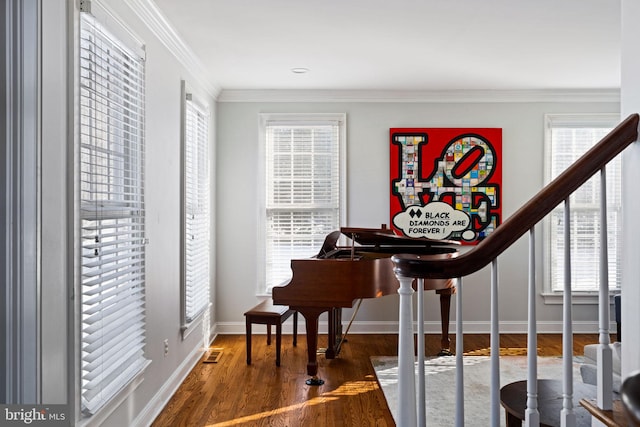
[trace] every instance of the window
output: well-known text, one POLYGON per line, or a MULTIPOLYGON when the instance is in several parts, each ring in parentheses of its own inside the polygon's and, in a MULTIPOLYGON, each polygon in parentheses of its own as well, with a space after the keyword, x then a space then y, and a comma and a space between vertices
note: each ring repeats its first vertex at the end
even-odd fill
MULTIPOLYGON (((599 275, 600 262, 599 258, 600 238, 600 174, 598 173, 575 192, 570 198, 571 220, 571 241, 572 289, 577 292, 597 292, 600 280, 599 275)), ((547 164, 546 179, 551 181, 614 128, 618 121, 618 115, 547 115, 545 119, 547 164)), ((607 239, 609 263, 609 289, 620 289, 620 266, 618 262, 621 251, 621 160, 619 156, 606 166, 607 198, 607 239)), ((549 216, 547 235, 547 291, 554 292, 562 291, 564 284, 564 204, 560 204, 549 216)))
POLYGON ((266 114, 261 116, 261 126, 264 154, 264 183, 265 191, 263 216, 264 268, 259 293, 270 293, 273 287, 285 284, 291 278, 290 259, 308 258, 318 253, 327 234, 338 229, 344 220, 344 204, 345 120, 345 114, 311 115, 290 115, 266 114))
POLYGON ((183 331, 187 330, 190 324, 198 319, 209 307, 210 224, 209 163, 209 114, 207 108, 195 101, 191 93, 187 93, 183 83, 184 116, 183 123, 183 207, 182 253, 183 259, 182 265, 183 295, 183 331))
POLYGON ((128 48, 89 14, 82 13, 80 19, 80 55, 79 102, 80 106, 79 165, 79 185, 80 307, 81 407, 86 415, 94 414, 142 371, 148 363, 144 356, 145 340, 145 230, 144 181, 144 62, 140 55, 128 48))

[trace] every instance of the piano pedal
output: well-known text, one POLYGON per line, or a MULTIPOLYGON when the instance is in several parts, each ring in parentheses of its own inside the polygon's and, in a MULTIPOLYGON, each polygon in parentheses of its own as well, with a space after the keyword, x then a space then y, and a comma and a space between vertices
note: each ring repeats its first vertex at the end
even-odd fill
POLYGON ((327 348, 318 348, 316 352, 316 354, 326 354, 327 348))
POLYGON ((316 376, 313 376, 305 381, 306 384, 312 386, 319 386, 324 384, 324 381, 316 376))
POLYGON ((454 354, 453 352, 448 349, 442 349, 438 352, 437 356, 453 356, 454 354))

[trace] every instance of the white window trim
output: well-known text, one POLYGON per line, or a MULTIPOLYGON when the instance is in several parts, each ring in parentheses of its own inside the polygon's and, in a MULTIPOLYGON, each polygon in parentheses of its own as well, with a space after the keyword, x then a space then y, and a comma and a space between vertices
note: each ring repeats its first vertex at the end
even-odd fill
MULTIPOLYGON (((210 121, 210 113, 205 103, 196 98, 184 80, 181 84, 181 108, 181 166, 182 170, 181 177, 181 289, 181 329, 182 339, 186 339, 194 330, 198 330, 204 319, 209 319, 210 301, 195 314, 192 319, 188 319, 187 306, 187 255, 186 229, 188 220, 186 216, 187 200, 187 131, 187 113, 188 103, 192 103, 192 108, 206 116, 207 125, 206 134, 207 146, 205 160, 209 185, 207 199, 208 210, 207 215, 208 219, 206 232, 209 236, 209 253, 207 257, 207 274, 210 278, 211 265, 210 260, 211 243, 210 238, 210 227, 211 215, 210 202, 211 198, 210 183, 211 164, 209 155, 210 133, 209 127, 210 121)), ((206 297, 210 299, 210 289, 207 289, 206 297)), ((207 280, 207 287, 210 287, 210 280, 207 280)))
POLYGON ((266 231, 264 227, 266 220, 266 212, 265 163, 266 149, 265 145, 266 137, 266 126, 269 121, 294 122, 298 124, 313 124, 324 121, 340 121, 339 161, 340 177, 339 189, 340 195, 340 211, 339 216, 340 224, 346 224, 347 212, 347 174, 347 148, 346 113, 259 113, 259 133, 257 179, 258 212, 257 216, 258 230, 257 259, 256 295, 262 297, 268 297, 272 295, 266 291, 265 277, 264 276, 266 258, 266 231))
MULTIPOLYGON (((604 124, 609 125, 613 128, 620 122, 620 115, 611 113, 557 114, 544 114, 544 175, 545 185, 549 183, 551 164, 551 122, 561 120, 577 124, 584 123, 592 125, 604 124)), ((541 293, 545 304, 550 305, 559 305, 563 304, 563 291, 551 291, 551 252, 550 248, 551 232, 551 215, 549 215, 542 221, 543 237, 544 241, 543 248, 543 289, 541 293)), ((598 291, 574 291, 572 293, 572 303, 576 305, 596 305, 599 303, 598 298, 598 291)), ((614 304, 614 296, 619 293, 619 290, 610 290, 609 295, 610 305, 614 304)))

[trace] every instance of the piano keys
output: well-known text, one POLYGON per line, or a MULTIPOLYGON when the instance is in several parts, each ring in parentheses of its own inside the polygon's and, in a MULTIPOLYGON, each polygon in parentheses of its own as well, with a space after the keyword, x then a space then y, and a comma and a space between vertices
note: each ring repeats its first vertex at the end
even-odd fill
MULTIPOLYGON (((313 258, 291 260, 292 278, 286 285, 273 288, 272 296, 274 304, 287 305, 305 316, 308 357, 307 372, 311 379, 306 382, 312 385, 323 384, 317 376, 317 354, 318 320, 321 313, 328 312, 328 345, 325 358, 335 358, 340 351, 341 323, 341 308, 352 308, 355 301, 365 298, 376 298, 398 293, 399 283, 393 271, 391 255, 403 253, 450 257, 459 243, 454 241, 403 237, 384 227, 379 229, 363 228, 343 228, 328 235, 319 253, 313 258), (351 240, 351 246, 337 246, 342 234, 351 240)), ((441 297, 442 353, 449 352, 449 339, 448 334, 450 299, 455 290, 453 279, 430 279, 424 281, 424 290, 435 290, 441 297)))

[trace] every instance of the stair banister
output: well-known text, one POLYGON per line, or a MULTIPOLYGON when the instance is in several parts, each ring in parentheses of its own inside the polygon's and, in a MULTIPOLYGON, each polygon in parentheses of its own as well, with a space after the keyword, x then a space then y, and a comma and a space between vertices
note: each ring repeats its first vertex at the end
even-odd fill
POLYGON ((491 414, 490 421, 492 426, 496 426, 500 425, 500 398, 499 394, 500 384, 499 358, 500 354, 499 329, 499 304, 498 291, 499 287, 498 278, 498 266, 497 259, 493 259, 491 269, 491 290, 490 294, 491 302, 491 327, 490 342, 491 384, 490 388, 491 398, 491 414))
POLYGON ((531 227, 529 231, 529 252, 528 275, 528 301, 527 344, 527 401, 525 415, 525 427, 539 426, 540 413, 538 409, 537 378, 537 330, 536 309, 535 252, 535 228, 531 227))
POLYGON ((572 193, 638 138, 638 128, 640 117, 637 113, 629 116, 597 144, 539 192, 524 205, 509 217, 486 238, 471 250, 454 258, 432 258, 428 256, 403 255, 403 266, 397 273, 402 274, 403 270, 416 277, 431 278, 447 278, 467 276, 483 268, 526 233, 532 227, 540 221, 572 193))
POLYGON ((563 404, 561 412, 561 421, 563 427, 575 427, 576 423, 576 418, 573 409, 573 371, 572 367, 573 357, 572 309, 572 305, 571 301, 572 295, 571 256, 571 221, 570 200, 568 195, 564 203, 564 276, 563 299, 563 329, 562 333, 563 395, 563 404))
POLYGON ((462 318, 463 310, 463 281, 462 277, 457 277, 456 290, 457 295, 456 300, 456 369, 455 373, 456 389, 456 394, 455 396, 456 402, 455 427, 464 427, 464 381, 463 358, 464 349, 463 338, 463 322, 462 318))
MULTIPOLYGON (((481 269, 492 261, 495 269, 497 257, 526 232, 530 231, 530 257, 534 256, 534 227, 561 202, 565 200, 565 238, 569 237, 569 196, 599 170, 603 171, 606 165, 629 145, 638 139, 639 114, 632 114, 592 148, 493 231, 491 235, 465 254, 443 258, 439 257, 402 254, 392 256, 395 272, 400 284, 399 373, 399 402, 403 405, 409 402, 409 408, 400 411, 400 425, 407 426, 416 425, 415 379, 413 375, 413 333, 411 308, 412 292, 411 283, 414 278, 431 278, 435 279, 458 278, 459 292, 457 300, 458 315, 456 330, 456 366, 459 371, 456 378, 456 426, 464 426, 464 402, 459 396, 463 389, 462 364, 462 300, 461 296, 462 278, 481 269)), ((568 427, 576 424, 572 404, 573 390, 572 357, 573 352, 571 306, 570 245, 565 243, 565 278, 563 317, 563 366, 564 370, 563 393, 562 425, 568 427)), ((529 383, 536 383, 536 356, 535 325, 528 333, 529 360, 529 383)), ((528 395, 533 411, 528 412, 525 421, 527 426, 539 425, 537 410, 537 390, 528 390, 528 395)), ((529 330, 535 323, 535 274, 530 274, 529 294, 529 330)), ((492 354, 495 340, 494 305, 497 301, 497 295, 492 300, 492 354)), ((602 377, 600 359, 606 365, 606 351, 600 351, 598 367, 602 377)), ((492 396, 495 392, 495 379, 492 379, 492 396)), ((491 425, 497 425, 497 419, 492 415, 491 425)), ((492 376, 497 374, 492 359, 492 376)), ((536 262, 530 262, 530 272, 534 267, 536 262)), ((608 330, 608 326, 601 329, 601 334, 608 330)), ((492 292, 496 286, 492 277, 492 292)), ((601 339, 600 348, 605 340, 601 339)))
MULTIPOLYGON (((416 286, 417 292, 417 342, 424 342, 425 338, 424 323, 424 279, 418 277, 416 286)), ((418 364, 418 369, 417 376, 418 384, 417 397, 419 402, 425 401, 426 395, 425 370, 425 345, 417 345, 417 360, 423 362, 418 364)), ((426 409, 425 405, 418 405, 418 421, 419 425, 426 425, 426 409)))
POLYGON ((613 377, 611 374, 613 370, 612 351, 610 346, 609 329, 610 320, 609 298, 608 262, 607 231, 607 209, 606 166, 603 166, 600 172, 600 267, 600 275, 598 299, 599 309, 599 345, 597 351, 597 384, 599 385, 597 391, 597 404, 600 409, 607 410, 613 410, 613 405, 612 393, 613 389, 613 377))
POLYGON ((398 290, 399 298, 399 310, 400 314, 399 321, 398 354, 398 418, 397 422, 398 426, 412 427, 417 425, 416 396, 416 389, 414 365, 413 322, 412 296, 414 292, 412 285, 413 278, 406 276, 398 277, 400 285, 398 290))

